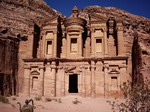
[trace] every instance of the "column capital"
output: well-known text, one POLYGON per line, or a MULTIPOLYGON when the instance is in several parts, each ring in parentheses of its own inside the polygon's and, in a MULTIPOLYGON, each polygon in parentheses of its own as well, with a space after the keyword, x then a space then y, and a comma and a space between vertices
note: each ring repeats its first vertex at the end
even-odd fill
POLYGON ((82 30, 80 30, 80 34, 81 34, 85 31, 82 30))
POLYGON ((53 69, 54 69, 58 68, 54 65, 51 65, 52 70, 53 69))
POLYGON ((117 26, 117 31, 123 31, 123 27, 121 26, 117 26))
POLYGON ((103 67, 108 69, 109 67, 109 65, 104 65, 103 67))
POLYGON ((94 69, 96 68, 95 63, 94 61, 91 61, 91 68, 95 68, 94 69))
POLYGON ((63 69, 63 66, 57 66, 58 69, 63 69))
POLYGON ((46 35, 46 31, 42 31, 41 34, 41 36, 46 35))
POLYGON ((103 32, 107 32, 107 28, 106 27, 102 27, 103 32))
POLYGON ((95 28, 91 28, 90 30, 92 34, 93 33, 95 32, 95 28))
POLYGON ((95 65, 95 61, 91 60, 91 65, 95 65))
POLYGON ((56 34, 57 34, 57 30, 54 30, 53 33, 56 34))

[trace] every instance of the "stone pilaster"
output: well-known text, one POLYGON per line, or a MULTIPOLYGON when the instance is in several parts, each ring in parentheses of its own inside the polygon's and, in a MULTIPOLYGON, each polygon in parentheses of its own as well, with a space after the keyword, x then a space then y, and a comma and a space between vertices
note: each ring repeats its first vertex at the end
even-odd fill
POLYGON ((39 94, 40 96, 44 96, 44 67, 42 66, 39 67, 40 71, 40 77, 39 81, 41 82, 39 82, 40 88, 39 86, 40 91, 39 94))
POLYGON ((32 58, 33 56, 33 49, 34 35, 34 25, 32 29, 32 26, 29 31, 30 31, 28 34, 28 39, 27 52, 27 56, 26 54, 27 57, 25 58, 32 58))
POLYGON ((51 93, 51 86, 50 88, 51 80, 51 74, 50 76, 51 72, 50 62, 49 61, 45 67, 44 80, 44 96, 50 97, 51 93))
POLYGON ((56 75, 56 96, 58 97, 62 96, 62 85, 63 85, 62 81, 62 77, 63 69, 62 68, 64 67, 58 66, 57 69, 58 69, 56 75))
POLYGON ((42 33, 43 37, 42 35, 41 48, 41 58, 44 58, 46 54, 46 43, 47 45, 45 38, 46 40, 46 32, 45 31, 42 33))
POLYGON ((82 69, 82 94, 85 98, 86 92, 86 90, 85 92, 86 88, 86 84, 85 73, 85 69, 84 64, 81 69, 82 69))
POLYGON ((65 69, 66 68, 62 67, 61 72, 61 95, 64 96, 65 96, 65 69))
POLYGON ((118 56, 123 56, 124 54, 124 45, 123 32, 123 28, 121 23, 118 23, 117 26, 117 33, 118 47, 118 56))
POLYGON ((57 57, 57 31, 53 31, 54 35, 54 52, 53 57, 57 57))
POLYGON ((54 98, 56 95, 56 62, 52 62, 51 67, 52 71, 51 78, 51 94, 54 98))
POLYGON ((66 47, 67 51, 67 57, 69 57, 70 53, 70 37, 68 33, 67 36, 67 49, 66 47))
POLYGON ((108 70, 109 67, 106 63, 104 66, 104 96, 105 98, 109 97, 109 83, 108 70))
POLYGON ((103 43, 104 47, 104 55, 107 56, 108 54, 108 49, 107 36, 107 29, 105 28, 103 28, 104 34, 104 45, 103 43))
POLYGON ((95 68, 95 62, 93 61, 91 61, 91 96, 94 97, 95 97, 95 89, 96 91, 95 84, 95 70, 96 66, 95 68))
POLYGON ((40 44, 40 48, 39 55, 40 53, 40 58, 44 58, 44 49, 45 45, 44 47, 45 43, 44 45, 45 32, 43 32, 41 33, 40 44))
POLYGON ((95 44, 94 39, 95 41, 94 36, 95 38, 94 31, 95 33, 94 29, 91 29, 91 56, 94 57, 95 53, 95 44))
POLYGON ((82 38, 82 32, 81 30, 79 35, 78 42, 78 57, 82 57, 82 50, 83 52, 82 47, 82 43, 83 45, 82 38))
POLYGON ((25 64, 24 67, 24 76, 23 89, 23 94, 27 95, 28 97, 30 94, 30 66, 25 64))
POLYGON ((62 48, 61 58, 65 58, 66 57, 67 49, 67 43, 66 38, 63 38, 62 41, 62 45, 61 50, 62 48))

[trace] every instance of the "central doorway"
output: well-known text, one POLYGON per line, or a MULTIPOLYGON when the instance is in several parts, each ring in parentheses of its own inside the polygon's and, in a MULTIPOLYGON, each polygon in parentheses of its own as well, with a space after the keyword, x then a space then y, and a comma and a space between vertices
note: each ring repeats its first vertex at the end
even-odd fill
POLYGON ((69 91, 68 89, 69 93, 78 93, 78 75, 76 74, 70 74, 69 77, 69 91))

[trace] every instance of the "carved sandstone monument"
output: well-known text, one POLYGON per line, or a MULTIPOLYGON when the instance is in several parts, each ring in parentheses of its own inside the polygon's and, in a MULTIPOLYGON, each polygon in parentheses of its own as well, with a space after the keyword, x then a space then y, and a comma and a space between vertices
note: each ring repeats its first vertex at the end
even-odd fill
POLYGON ((85 97, 100 97, 98 96, 108 97, 116 95, 119 96, 121 93, 120 87, 128 80, 135 82, 141 82, 145 77, 149 77, 149 67, 150 58, 149 54, 150 20, 146 18, 133 15, 117 8, 95 6, 87 7, 79 11, 77 7, 73 7, 71 16, 66 19, 63 15, 49 7, 43 0, 17 0, 13 1, 9 0, 2 0, 0 3, 1 19, 0 24, 2 24, 0 28, 0 44, 2 47, 0 57, 4 57, 0 61, 1 65, 0 67, 1 93, 9 94, 15 94, 31 96, 33 95, 49 97, 58 96, 65 96, 73 93, 85 97))
MULTIPOLYGON (((24 67, 22 71, 24 71, 23 94, 28 95, 51 96, 63 96, 67 95, 71 93, 77 93, 82 96, 89 96, 93 97, 98 96, 109 96, 120 92, 120 88, 125 81, 130 80, 129 73, 127 72, 128 66, 128 58, 125 54, 124 49, 124 42, 122 22, 121 21, 117 21, 113 18, 105 19, 98 15, 91 15, 89 23, 84 19, 80 17, 77 7, 72 8, 72 15, 68 18, 62 21, 57 16, 49 20, 45 21, 41 24, 40 30, 40 34, 37 32, 33 33, 34 26, 30 26, 30 31, 28 35, 28 39, 26 42, 27 45, 26 50, 26 55, 23 60, 24 62, 24 67)), ((19 48, 22 49, 22 47, 19 48)))

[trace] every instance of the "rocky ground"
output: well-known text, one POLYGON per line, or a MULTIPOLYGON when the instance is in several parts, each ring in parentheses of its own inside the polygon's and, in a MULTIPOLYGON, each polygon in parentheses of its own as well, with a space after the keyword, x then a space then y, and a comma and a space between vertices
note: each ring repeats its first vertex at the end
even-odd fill
MULTIPOLYGON (((39 101, 37 101, 33 98, 35 103, 36 109, 35 108, 34 112, 112 112, 111 107, 107 102, 113 100, 114 99, 108 98, 110 99, 98 98, 84 98, 79 96, 69 95, 69 96, 58 98, 55 98, 51 101, 45 101, 45 98, 41 98, 43 99, 39 101), (76 99, 77 98, 79 102, 77 104, 75 103, 76 99), (57 99, 57 101, 55 100, 57 99)), ((19 112, 19 105, 16 103, 19 102, 23 105, 24 105, 24 100, 27 98, 23 97, 16 97, 12 96, 14 97, 9 97, 10 104, 5 104, 0 102, 0 112, 19 112)), ((28 99, 30 99, 29 97, 28 99)))

